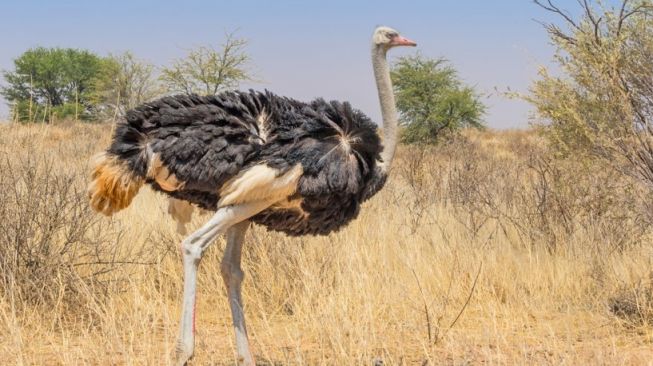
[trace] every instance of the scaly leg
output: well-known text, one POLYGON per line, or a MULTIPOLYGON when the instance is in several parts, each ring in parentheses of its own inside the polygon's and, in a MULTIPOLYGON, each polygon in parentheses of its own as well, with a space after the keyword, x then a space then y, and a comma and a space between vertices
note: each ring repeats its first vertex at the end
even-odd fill
POLYGON ((245 234, 249 225, 249 221, 243 221, 229 228, 226 234, 227 238, 227 244, 221 266, 221 270, 227 291, 229 303, 231 309, 233 325, 235 332, 239 366, 255 366, 255 361, 250 348, 248 339, 241 295, 241 286, 244 276, 241 266, 241 256, 243 243, 245 234))
POLYGON ((176 349, 177 365, 184 365, 192 357, 194 349, 194 331, 195 303, 198 267, 204 251, 214 240, 217 236, 223 233, 230 227, 254 215, 268 207, 271 203, 264 201, 253 202, 220 208, 208 222, 188 237, 182 243, 182 251, 184 271, 184 284, 182 310, 179 336, 176 349))

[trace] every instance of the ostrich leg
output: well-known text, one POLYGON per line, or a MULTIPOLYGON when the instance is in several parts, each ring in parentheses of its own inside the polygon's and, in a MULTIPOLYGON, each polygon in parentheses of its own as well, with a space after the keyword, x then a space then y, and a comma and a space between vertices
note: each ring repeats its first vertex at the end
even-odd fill
POLYGON ((222 274, 228 294, 229 304, 231 309, 233 325, 235 332, 239 366, 255 366, 255 361, 251 352, 248 339, 241 295, 241 286, 244 276, 241 266, 241 256, 243 243, 245 234, 249 225, 249 221, 243 221, 233 226, 227 230, 227 244, 221 266, 221 270, 222 274))
POLYGON ((197 283, 197 274, 200 261, 204 252, 217 236, 225 232, 228 228, 245 220, 268 207, 271 202, 263 201, 252 202, 220 208, 208 222, 184 240, 181 245, 182 250, 184 273, 184 284, 182 310, 179 336, 176 348, 176 365, 185 365, 192 356, 194 350, 195 316, 195 303, 197 283))

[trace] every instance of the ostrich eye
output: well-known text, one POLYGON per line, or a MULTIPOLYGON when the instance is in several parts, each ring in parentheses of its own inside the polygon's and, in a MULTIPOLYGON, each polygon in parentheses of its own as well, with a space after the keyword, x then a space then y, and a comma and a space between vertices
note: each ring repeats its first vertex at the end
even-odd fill
POLYGON ((386 37, 389 39, 392 39, 398 36, 398 33, 394 32, 389 32, 391 33, 386 33, 386 37))

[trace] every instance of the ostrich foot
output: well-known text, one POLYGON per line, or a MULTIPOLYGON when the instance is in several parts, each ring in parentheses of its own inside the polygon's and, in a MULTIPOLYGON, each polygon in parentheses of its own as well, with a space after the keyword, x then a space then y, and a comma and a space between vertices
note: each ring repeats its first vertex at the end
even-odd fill
POLYGON ((253 359, 249 359, 247 362, 246 359, 244 357, 240 356, 239 358, 238 356, 238 366, 256 366, 256 365, 253 359))
POLYGON ((192 357, 193 353, 192 348, 187 347, 182 340, 178 340, 175 348, 175 352, 174 365, 181 366, 186 366, 192 357))

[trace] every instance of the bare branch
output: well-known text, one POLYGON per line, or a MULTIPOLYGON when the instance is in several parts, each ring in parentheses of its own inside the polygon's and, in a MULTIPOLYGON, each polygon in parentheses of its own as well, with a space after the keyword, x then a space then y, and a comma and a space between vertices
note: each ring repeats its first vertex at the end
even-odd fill
POLYGON ((416 272, 412 267, 411 270, 418 286, 423 301, 424 311, 426 319, 427 333, 429 343, 432 343, 433 338, 432 331, 432 325, 430 317, 430 310, 422 287, 416 272))
POLYGON ((479 267, 468 296, 463 306, 454 320, 453 320, 448 329, 449 330, 453 328, 465 310, 469 303, 475 290, 476 284, 481 272, 482 266, 482 261, 479 265, 479 267))
POLYGON ((533 0, 534 3, 539 6, 548 11, 555 13, 559 15, 565 19, 569 25, 576 29, 580 30, 579 26, 566 12, 555 6, 551 0, 547 0, 547 4, 545 4, 540 0, 533 0))

